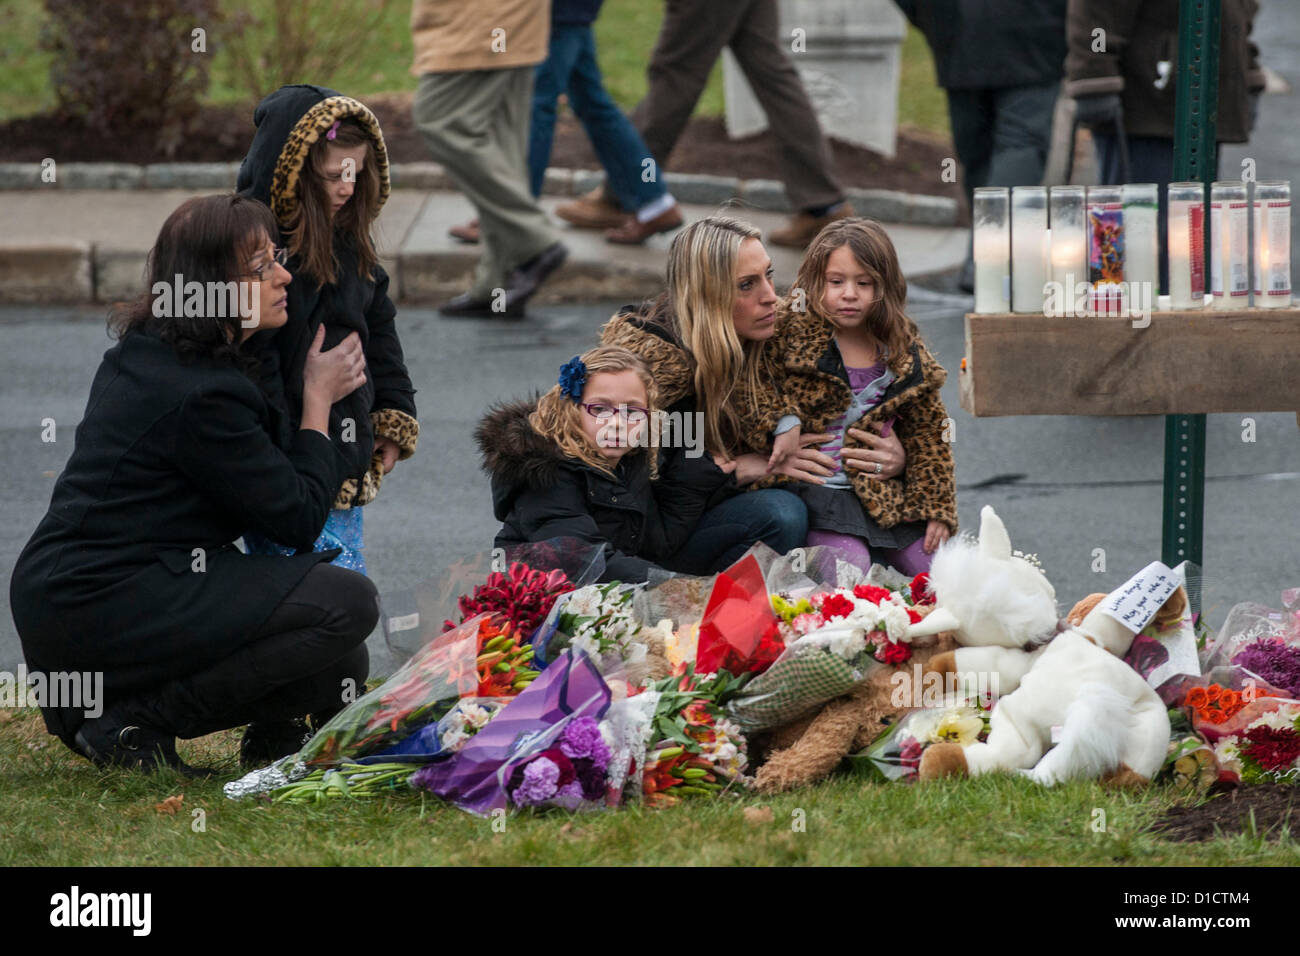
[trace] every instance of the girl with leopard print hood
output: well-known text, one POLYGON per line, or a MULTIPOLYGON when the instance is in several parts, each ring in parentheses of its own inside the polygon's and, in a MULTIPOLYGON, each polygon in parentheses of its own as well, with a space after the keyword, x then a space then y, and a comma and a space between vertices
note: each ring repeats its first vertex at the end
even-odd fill
MULTIPOLYGON (((802 496, 809 513, 808 545, 832 545, 865 568, 875 559, 910 576, 928 570, 932 553, 958 528, 953 459, 945 430, 950 421, 939 393, 947 374, 921 341, 919 330, 905 312, 906 286, 892 242, 877 221, 850 217, 828 225, 813 240, 803 258, 790 297, 781 304, 774 346, 776 372, 768 399, 741 403, 751 443, 772 439, 775 462, 792 453, 808 430, 833 436, 820 449, 835 461, 834 473, 817 483, 796 481, 781 484, 802 496), (880 463, 867 470, 845 469, 840 462, 845 449, 860 447, 875 427, 895 431, 905 450, 905 469, 895 477, 882 476, 880 463)), ((786 480, 775 474, 759 484, 786 480)))
MULTIPOLYGON (((295 430, 302 415, 303 363, 319 326, 325 326, 324 351, 354 333, 359 336, 366 360, 366 383, 330 409, 330 438, 349 466, 316 550, 342 549, 335 563, 364 572, 360 508, 375 498, 384 475, 415 452, 419 431, 412 386, 394 321, 396 309, 389 295, 389 277, 380 265, 371 231, 390 190, 386 147, 377 119, 366 106, 335 91, 311 85, 291 85, 269 94, 254 111, 255 136, 239 171, 237 190, 270 205, 280 228, 286 266, 294 278, 288 288, 288 323, 274 334, 250 338, 262 362, 265 388, 286 414, 289 427, 295 430)), ((255 536, 244 538, 251 552, 292 554, 292 550, 255 536)))

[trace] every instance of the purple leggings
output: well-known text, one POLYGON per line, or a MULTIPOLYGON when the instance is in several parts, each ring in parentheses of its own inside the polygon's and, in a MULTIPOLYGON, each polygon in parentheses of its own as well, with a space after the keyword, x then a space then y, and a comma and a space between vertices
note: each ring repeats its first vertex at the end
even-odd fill
POLYGON ((924 537, 903 549, 877 548, 873 554, 862 537, 810 529, 807 535, 806 543, 808 547, 828 546, 840 551, 844 557, 865 570, 870 567, 874 559, 879 563, 890 565, 902 574, 912 577, 919 573, 929 571, 932 556, 924 551, 924 537))

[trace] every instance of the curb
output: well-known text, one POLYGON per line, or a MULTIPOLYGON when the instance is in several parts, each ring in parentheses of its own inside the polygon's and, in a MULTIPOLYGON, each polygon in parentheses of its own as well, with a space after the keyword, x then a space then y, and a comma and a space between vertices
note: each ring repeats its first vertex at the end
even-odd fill
MULTIPOLYGON (((234 189, 239 162, 220 163, 167 163, 143 165, 112 163, 62 163, 51 168, 56 181, 46 182, 45 169, 40 163, 0 163, 0 191, 52 189, 234 189)), ((708 205, 729 205, 781 212, 791 211, 782 182, 764 179, 749 180, 706 174, 666 173, 665 185, 681 203, 708 205)), ((951 198, 889 190, 850 187, 844 191, 857 214, 885 222, 941 226, 955 226, 959 217, 958 203, 951 198)), ((455 191, 456 187, 439 164, 432 162, 394 163, 389 170, 393 188, 455 191)), ((606 176, 599 170, 547 169, 542 194, 553 196, 579 196, 602 185, 606 176)))

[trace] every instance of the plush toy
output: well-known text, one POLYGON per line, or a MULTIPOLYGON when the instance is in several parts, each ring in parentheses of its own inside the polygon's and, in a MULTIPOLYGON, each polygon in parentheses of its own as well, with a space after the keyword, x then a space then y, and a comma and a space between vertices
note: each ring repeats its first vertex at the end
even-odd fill
MULTIPOLYGON (((897 702, 896 668, 883 667, 877 669, 849 694, 832 700, 815 713, 774 730, 767 735, 765 742, 769 755, 756 772, 754 789, 763 793, 776 793, 815 783, 829 775, 848 755, 864 748, 876 739, 896 717, 916 704, 908 694, 903 707, 897 702)), ((901 667, 907 675, 926 672, 935 655, 950 653, 958 646, 950 634, 931 634, 912 638, 913 656, 901 667)))
MULTIPOLYGON (((931 668, 954 674, 959 684, 996 677, 998 700, 992 715, 987 741, 964 747, 950 743, 932 744, 921 758, 919 779, 1019 769, 1046 786, 1071 778, 1100 778, 1115 785, 1141 785, 1149 781, 1163 763, 1170 730, 1166 707, 1141 675, 1122 660, 1136 633, 1094 604, 1073 623, 1057 620, 1054 590, 1039 568, 1013 551, 1005 528, 991 507, 982 509, 979 542, 964 537, 947 541, 934 556, 929 580, 938 605, 923 624, 952 629, 961 648, 931 661, 931 668)), ((1156 621, 1182 616, 1187 595, 1180 586, 1165 600, 1156 621)))

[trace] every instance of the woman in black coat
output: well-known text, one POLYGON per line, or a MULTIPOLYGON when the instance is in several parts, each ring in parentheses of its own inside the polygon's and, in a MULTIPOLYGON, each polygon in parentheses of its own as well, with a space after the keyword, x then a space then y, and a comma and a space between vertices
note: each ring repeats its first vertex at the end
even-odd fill
POLYGON ((328 409, 364 381, 364 357, 356 335, 321 353, 319 335, 305 362, 302 426, 294 435, 254 381, 257 371, 240 347, 252 333, 284 324, 288 275, 272 242, 278 231, 269 209, 253 199, 213 195, 187 201, 168 218, 150 255, 151 293, 113 316, 110 324, 120 341, 103 356, 68 464, 55 486, 49 510, 15 564, 10 591, 12 610, 30 671, 101 673, 103 699, 90 711, 55 700, 42 702, 48 730, 95 763, 151 766, 157 759, 182 769, 173 741, 250 723, 241 752, 247 763, 295 751, 302 740, 302 714, 326 715, 340 709, 349 688, 360 689, 369 669, 364 643, 378 616, 375 587, 362 575, 326 564, 335 553, 310 553, 347 468, 328 436, 328 409), (248 527, 305 550, 291 557, 244 555, 232 543, 248 527), (239 290, 236 302, 218 295, 239 290))

